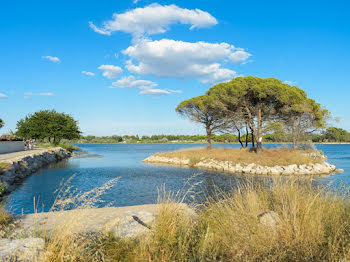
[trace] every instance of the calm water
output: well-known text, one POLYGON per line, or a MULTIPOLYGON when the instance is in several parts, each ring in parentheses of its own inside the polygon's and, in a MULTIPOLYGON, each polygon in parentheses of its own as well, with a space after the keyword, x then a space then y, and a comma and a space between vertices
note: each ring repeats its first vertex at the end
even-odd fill
MULTIPOLYGON (((141 163, 143 159, 157 152, 162 152, 191 147, 198 147, 198 145, 178 144, 118 144, 116 145, 78 145, 81 149, 93 154, 102 155, 98 157, 71 158, 42 170, 31 176, 10 195, 6 202, 7 208, 15 214, 26 213, 33 213, 35 197, 39 211, 46 211, 52 206, 55 196, 53 192, 60 186, 61 181, 69 178, 74 174, 76 175, 70 184, 82 191, 88 191, 103 184, 113 178, 120 177, 116 185, 101 197, 106 203, 110 203, 114 206, 123 206, 156 203, 158 195, 157 190, 163 186, 167 189, 175 192, 187 190, 191 184, 201 183, 192 190, 197 192, 197 200, 205 195, 212 195, 218 188, 224 191, 228 190, 238 183, 242 182, 247 176, 241 176, 195 169, 141 163)), ((350 186, 350 145, 318 145, 318 149, 322 149, 328 157, 329 162, 346 171, 344 173, 331 176, 317 177, 317 183, 326 184, 333 181, 334 185, 343 185, 350 186)), ((254 182, 268 179, 260 177, 250 177, 254 182)), ((238 147, 238 145, 219 145, 225 147, 238 147)), ((191 201, 190 196, 186 201, 191 201)), ((273 147, 275 145, 267 145, 273 147)))

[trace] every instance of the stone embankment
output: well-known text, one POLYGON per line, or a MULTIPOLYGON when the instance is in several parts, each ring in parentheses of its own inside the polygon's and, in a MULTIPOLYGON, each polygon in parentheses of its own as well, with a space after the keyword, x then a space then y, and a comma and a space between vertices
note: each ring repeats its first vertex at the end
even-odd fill
POLYGON ((30 151, 26 151, 15 153, 9 154, 9 157, 2 155, 0 162, 2 166, 0 169, 0 183, 4 184, 5 190, 3 193, 8 193, 14 190, 19 183, 42 167, 46 166, 50 164, 66 158, 71 155, 62 148, 53 148, 51 149, 41 149, 30 151))
POLYGON ((318 175, 331 174, 337 172, 342 172, 343 170, 338 169, 333 165, 330 164, 323 160, 319 163, 299 165, 294 164, 285 166, 264 166, 252 163, 236 163, 229 161, 221 161, 210 159, 201 159, 197 162, 194 163, 189 159, 172 158, 154 155, 153 155, 143 160, 146 163, 165 164, 183 166, 206 169, 214 170, 231 173, 239 174, 274 175, 318 175))

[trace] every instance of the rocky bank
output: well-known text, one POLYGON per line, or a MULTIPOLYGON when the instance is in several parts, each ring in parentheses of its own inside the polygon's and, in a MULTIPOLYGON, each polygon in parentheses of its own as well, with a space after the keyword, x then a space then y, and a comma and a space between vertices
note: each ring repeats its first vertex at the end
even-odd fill
POLYGON ((26 151, 26 154, 18 154, 18 155, 1 161, 2 164, 6 166, 4 169, 0 169, 0 182, 5 186, 5 190, 3 193, 8 193, 14 190, 19 183, 42 167, 46 166, 66 158, 70 156, 70 153, 66 152, 63 148, 58 147, 58 148, 47 149, 28 151, 26 151))
POLYGON ((148 163, 165 164, 182 166, 206 169, 215 170, 230 173, 240 174, 267 175, 320 175, 331 174, 337 172, 342 172, 343 170, 338 169, 337 170, 335 166, 328 163, 324 160, 321 160, 321 163, 298 165, 294 164, 285 166, 275 165, 277 166, 264 166, 252 163, 236 163, 229 161, 221 161, 212 159, 208 159, 202 158, 198 162, 194 163, 189 160, 191 159, 177 158, 172 158, 154 155, 153 155, 143 160, 143 162, 148 163))

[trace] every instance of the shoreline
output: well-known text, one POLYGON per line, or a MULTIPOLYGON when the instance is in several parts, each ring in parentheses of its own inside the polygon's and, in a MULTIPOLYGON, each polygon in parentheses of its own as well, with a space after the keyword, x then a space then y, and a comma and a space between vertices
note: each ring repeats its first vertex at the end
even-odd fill
MULTIPOLYGON (((102 144, 100 145, 119 144, 165 144, 193 144, 204 145, 208 143, 206 142, 163 142, 143 143, 139 142, 141 143, 73 143, 71 144, 78 145, 87 145, 91 144, 96 145, 102 144)), ((350 142, 326 142, 322 143, 313 143, 311 144, 318 145, 350 145, 350 142)), ((269 144, 286 145, 290 144, 289 145, 293 144, 290 142, 264 142, 264 144, 269 144)), ((224 144, 231 145, 236 145, 234 144, 240 145, 240 143, 238 142, 227 143, 219 142, 214 142, 216 143, 212 143, 212 145, 226 145, 224 144)))
POLYGON ((259 175, 285 176, 302 175, 329 175, 343 172, 343 170, 339 169, 325 161, 321 163, 315 163, 299 165, 296 164, 286 165, 265 166, 253 163, 235 163, 231 161, 222 161, 213 159, 201 158, 197 163, 191 163, 191 159, 172 157, 157 156, 157 154, 150 156, 143 160, 144 163, 155 164, 164 164, 168 165, 202 169, 209 170, 213 170, 227 173, 236 174, 259 175))
POLYGON ((71 156, 67 151, 60 147, 55 148, 43 149, 38 149, 31 151, 23 151, 5 154, 2 155, 2 160, 0 160, 0 163, 5 165, 5 169, 0 169, 0 181, 5 187, 3 192, 0 192, 0 200, 5 196, 12 192, 19 186, 20 182, 24 181, 28 177, 40 169, 49 165, 50 164, 58 162, 71 156), (7 154, 8 158, 5 158, 7 154))

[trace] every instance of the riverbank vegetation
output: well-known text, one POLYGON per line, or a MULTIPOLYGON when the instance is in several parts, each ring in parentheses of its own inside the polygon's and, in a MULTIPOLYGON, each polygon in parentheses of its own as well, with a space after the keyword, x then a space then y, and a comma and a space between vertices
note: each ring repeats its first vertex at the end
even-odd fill
POLYGON ((79 150, 79 147, 76 146, 69 143, 63 143, 63 142, 58 144, 46 143, 39 143, 35 146, 38 148, 51 148, 60 147, 66 150, 67 152, 72 153, 74 151, 79 150))
POLYGON ((259 155, 250 149, 236 149, 228 148, 212 147, 211 150, 201 147, 203 148, 197 148, 183 149, 175 151, 155 154, 157 156, 171 158, 188 159, 192 162, 198 162, 202 159, 207 159, 219 161, 229 161, 234 164, 243 163, 248 164, 252 163, 264 166, 285 166, 294 164, 299 165, 319 163, 323 161, 322 159, 309 156, 310 151, 304 150, 291 150, 290 148, 284 147, 273 149, 269 149, 263 148, 259 155))
MULTIPOLYGON (((9 213, 5 211, 3 207, 0 206, 0 231, 4 228, 11 222, 13 218, 9 213)), ((0 194, 1 196, 1 191, 0 194)))
POLYGON ((341 189, 336 195, 328 188, 315 188, 310 181, 286 180, 276 180, 268 187, 250 183, 241 184, 229 194, 218 194, 218 199, 209 199, 197 209, 197 215, 190 214, 176 205, 176 199, 169 198, 169 193, 163 199, 159 214, 151 228, 151 233, 136 239, 124 239, 116 238, 112 234, 67 236, 63 238, 54 235, 47 239, 48 261, 199 261, 345 261, 350 259, 350 202, 347 189, 341 189))

